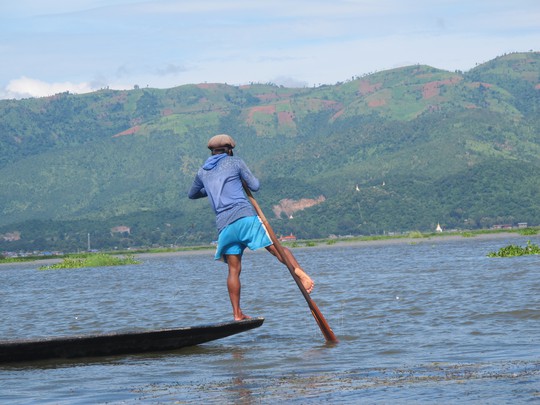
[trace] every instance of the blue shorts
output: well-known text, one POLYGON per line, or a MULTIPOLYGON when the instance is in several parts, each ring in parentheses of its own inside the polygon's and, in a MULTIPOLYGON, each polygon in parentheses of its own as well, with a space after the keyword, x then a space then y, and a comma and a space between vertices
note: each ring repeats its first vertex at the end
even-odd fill
POLYGON ((266 229, 258 216, 250 216, 241 218, 230 224, 221 231, 218 238, 218 244, 215 256, 215 260, 222 260, 226 262, 224 255, 242 255, 247 246, 251 250, 255 250, 272 245, 272 242, 268 234, 266 229))

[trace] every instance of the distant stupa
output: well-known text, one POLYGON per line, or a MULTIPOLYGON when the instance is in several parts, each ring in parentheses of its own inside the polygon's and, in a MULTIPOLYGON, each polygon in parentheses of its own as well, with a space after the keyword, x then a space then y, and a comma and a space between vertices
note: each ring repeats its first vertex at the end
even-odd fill
POLYGON ((439 223, 438 223, 436 228, 436 232, 440 232, 438 233, 442 232, 442 229, 439 223))

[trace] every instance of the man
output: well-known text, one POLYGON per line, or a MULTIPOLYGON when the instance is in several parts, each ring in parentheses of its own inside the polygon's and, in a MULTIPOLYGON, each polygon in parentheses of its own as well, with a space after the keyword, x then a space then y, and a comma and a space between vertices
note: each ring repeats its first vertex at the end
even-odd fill
MULTIPOLYGON (((227 280, 227 285, 235 321, 250 318, 240 309, 240 302, 241 284, 240 279, 242 255, 246 247, 254 250, 264 247, 284 264, 284 261, 273 244, 265 228, 244 192, 242 182, 243 180, 251 191, 259 190, 259 181, 251 172, 242 159, 233 156, 235 141, 229 135, 221 134, 211 138, 208 143, 211 154, 197 174, 188 195, 190 199, 208 197, 211 205, 216 215, 216 224, 219 234, 215 260, 222 260, 227 263, 229 272, 227 280)), ((313 289, 314 284, 310 277, 302 270, 294 257, 288 249, 283 248, 284 253, 295 268, 295 272, 309 294, 313 289)))

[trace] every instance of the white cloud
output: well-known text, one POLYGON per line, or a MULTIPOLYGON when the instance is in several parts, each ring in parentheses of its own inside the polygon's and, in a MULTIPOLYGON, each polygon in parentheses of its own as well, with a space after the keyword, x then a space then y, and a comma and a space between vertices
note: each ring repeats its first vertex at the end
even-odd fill
POLYGON ((49 83, 39 80, 22 76, 21 78, 12 80, 7 85, 2 98, 16 98, 16 99, 32 97, 44 97, 68 91, 72 93, 85 93, 97 90, 96 88, 92 88, 90 84, 85 82, 81 83, 73 83, 69 82, 57 83, 49 83))
POLYGON ((298 80, 292 77, 284 76, 279 76, 274 79, 269 82, 271 82, 277 85, 288 87, 297 88, 308 87, 309 83, 304 81, 298 80))
POLYGON ((135 85, 165 88, 191 83, 214 82, 237 84, 256 82, 295 83, 302 85, 332 84, 355 76, 408 64, 420 63, 447 70, 469 70, 477 64, 505 53, 533 49, 540 41, 540 2, 536 0, 479 0, 474 2, 462 0, 412 0, 405 2, 401 0, 297 0, 258 0, 51 0, 45 3, 38 0, 21 0, 10 2, 0 0, 0 54, 8 63, 0 64, 0 98, 44 96, 66 91, 81 93, 105 87, 130 89, 135 85))

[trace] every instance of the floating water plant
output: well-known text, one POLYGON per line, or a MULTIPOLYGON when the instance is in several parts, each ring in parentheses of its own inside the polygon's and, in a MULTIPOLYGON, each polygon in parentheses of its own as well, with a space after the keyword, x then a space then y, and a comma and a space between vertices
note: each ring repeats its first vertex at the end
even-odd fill
POLYGON ((419 231, 410 231, 408 235, 409 238, 422 238, 425 236, 419 231))
POLYGON ((97 254, 68 256, 61 262, 56 264, 45 266, 41 266, 39 270, 61 269, 91 267, 116 266, 131 264, 139 264, 140 262, 135 259, 132 254, 124 257, 115 256, 102 253, 97 254))
POLYGON ((538 229, 530 228, 523 228, 525 229, 521 229, 517 232, 521 235, 526 236, 530 236, 537 235, 538 233, 538 229))
POLYGON ((532 245, 530 239, 525 247, 515 245, 511 245, 501 248, 500 248, 498 252, 490 252, 487 257, 511 257, 527 255, 536 254, 540 254, 540 246, 533 244, 532 245))

